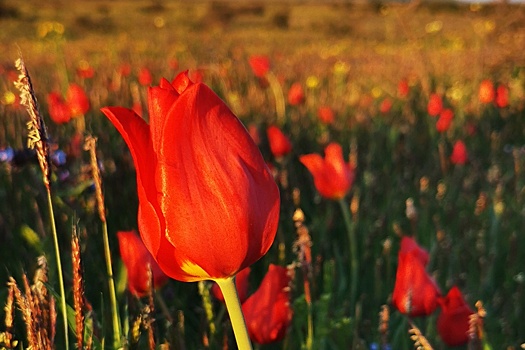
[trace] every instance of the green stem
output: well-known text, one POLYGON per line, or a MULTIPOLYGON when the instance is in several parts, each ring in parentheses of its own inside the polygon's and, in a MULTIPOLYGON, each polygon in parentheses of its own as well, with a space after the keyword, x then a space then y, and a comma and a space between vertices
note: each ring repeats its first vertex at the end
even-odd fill
POLYGON ((356 298, 357 294, 358 274, 357 240, 354 227, 351 221, 350 213, 348 205, 344 199, 340 199, 339 202, 347 231, 349 244, 350 260, 351 276, 350 281, 350 305, 352 313, 355 307, 356 298))
POLYGON ((50 188, 48 186, 47 191, 47 195, 50 217, 51 227, 53 236, 55 252, 57 264, 58 276, 60 292, 62 312, 63 318, 64 329, 65 349, 68 350, 69 348, 68 326, 67 317, 67 309, 65 293, 64 284, 61 261, 60 252, 58 241, 58 236, 57 232, 52 201, 51 192, 50 188))
POLYGON ((114 348, 116 349, 120 347, 121 340, 121 336, 120 332, 121 328, 120 320, 117 303, 112 265, 111 254, 109 244, 107 224, 104 220, 102 224, 103 234, 103 241, 105 258, 108 278, 108 284, 110 295, 110 301, 112 309, 112 317, 114 336, 114 348))
POLYGON ((239 299, 237 293, 233 277, 223 279, 218 279, 214 280, 219 286, 223 294, 236 340, 238 349, 241 350, 252 350, 252 347, 247 330, 239 299))
POLYGON ((272 72, 268 72, 266 76, 273 94, 275 102, 276 113, 279 123, 283 123, 285 116, 285 101, 284 96, 281 85, 274 74, 272 72))

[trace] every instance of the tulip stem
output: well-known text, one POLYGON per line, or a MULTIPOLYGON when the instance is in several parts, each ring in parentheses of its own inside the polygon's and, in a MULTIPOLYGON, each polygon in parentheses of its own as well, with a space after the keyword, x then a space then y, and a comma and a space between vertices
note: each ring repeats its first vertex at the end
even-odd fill
POLYGON ((350 262, 351 273, 350 284, 350 301, 351 313, 355 309, 356 297, 357 293, 358 271, 357 244, 357 241, 355 232, 355 228, 351 220, 349 207, 347 203, 343 198, 339 202, 347 231, 349 244, 350 262))
POLYGON ((229 314, 233 330, 236 339, 238 350, 252 350, 252 347, 247 330, 236 288, 233 277, 223 279, 218 279, 214 280, 219 286, 223 294, 228 312, 229 314))
POLYGON ((58 237, 55 220, 53 207, 52 200, 51 191, 49 187, 47 187, 47 195, 48 203, 50 214, 50 219, 53 236, 57 267, 59 284, 62 313, 64 325, 64 333, 65 349, 68 350, 69 348, 68 326, 67 317, 67 309, 65 292, 63 276, 58 237))
POLYGON ((285 116, 285 101, 281 85, 276 76, 272 72, 268 72, 266 76, 271 89, 274 96, 276 112, 277 118, 279 123, 283 123, 285 116))

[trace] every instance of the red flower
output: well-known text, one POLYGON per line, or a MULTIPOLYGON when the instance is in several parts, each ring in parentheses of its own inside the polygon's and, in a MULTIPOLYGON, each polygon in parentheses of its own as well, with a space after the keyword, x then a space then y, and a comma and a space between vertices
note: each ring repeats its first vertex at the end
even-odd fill
POLYGON ((68 105, 64 100, 60 94, 56 92, 50 92, 47 97, 48 106, 48 110, 50 117, 53 122, 57 124, 61 124, 69 122, 72 116, 70 109, 68 105))
POLYGON ((121 76, 129 76, 131 73, 132 68, 130 64, 128 63, 122 63, 120 67, 119 68, 119 72, 121 76))
POLYGON ((83 115, 89 111, 90 107, 90 103, 88 98, 83 88, 75 83, 70 84, 66 93, 66 100, 71 112, 72 117, 75 117, 83 115))
POLYGON ((437 122, 436 123, 436 128, 438 132, 442 133, 447 131, 450 127, 452 123, 454 116, 454 114, 452 110, 447 108, 448 109, 443 109, 440 114, 440 116, 437 122))
POLYGON ((83 65, 82 63, 77 69, 76 72, 78 77, 85 79, 90 79, 94 77, 95 72, 94 68, 90 66, 85 61, 83 65))
POLYGON ((172 83, 163 78, 159 86, 149 88, 149 125, 130 109, 119 107, 106 107, 102 110, 122 135, 130 149, 136 169, 139 204, 138 223, 141 236, 147 248, 167 275, 181 281, 193 281, 228 278, 261 258, 273 243, 279 219, 279 190, 268 169, 259 150, 242 124, 219 97, 206 85, 192 82, 185 71, 176 77, 172 83))
POLYGON ((427 111, 430 116, 438 116, 442 110, 443 108, 443 103, 442 99, 440 95, 436 93, 432 93, 430 97, 427 107, 427 111))
POLYGON ((144 67, 139 71, 138 78, 139 84, 143 86, 149 86, 152 84, 153 80, 152 74, 151 73, 149 69, 145 67, 144 67))
POLYGON ((128 288, 131 293, 139 297, 143 297, 149 293, 151 282, 149 272, 151 270, 154 288, 158 288, 167 282, 168 278, 162 271, 144 245, 142 241, 135 231, 119 231, 117 234, 121 257, 126 267, 128 275, 128 288))
POLYGON ((290 87, 288 94, 288 100, 289 104, 294 106, 297 105, 304 103, 305 97, 303 88, 301 84, 302 83, 296 82, 290 87))
POLYGON ((325 156, 324 160, 319 154, 310 154, 304 155, 299 158, 300 162, 308 169, 313 176, 315 186, 321 195, 327 198, 334 199, 340 199, 344 197, 350 189, 354 180, 354 165, 345 163, 342 151, 342 147, 338 144, 334 142, 329 144, 325 149, 325 156))
POLYGON ((258 290, 243 303, 242 308, 249 334, 251 340, 259 344, 267 344, 279 341, 283 339, 292 320, 293 312, 290 306, 289 284, 291 280, 286 268, 271 264, 266 275, 262 281, 258 290))
POLYGON ((381 103, 379 109, 382 114, 386 114, 389 113, 393 105, 393 103, 391 99, 387 97, 381 103))
POLYGON ((443 342, 449 346, 459 346, 467 343, 469 339, 468 335, 469 323, 469 318, 474 312, 465 301, 461 292, 455 285, 450 290, 446 296, 438 298, 438 302, 441 308, 441 312, 437 321, 437 330, 443 342))
POLYGON ((508 106, 509 102, 508 103, 509 95, 508 97, 509 92, 507 86, 501 84, 497 86, 495 102, 498 108, 504 108, 508 106))
POLYGON ((478 98, 481 103, 486 104, 490 103, 494 100, 495 94, 494 85, 492 81, 488 79, 481 81, 479 88, 478 98))
POLYGON ((260 145, 261 140, 260 139, 258 126, 254 124, 250 124, 247 129, 249 133, 256 145, 260 145))
POLYGON ((409 92, 409 85, 407 80, 406 79, 402 79, 398 84, 397 91, 398 91, 398 95, 400 98, 404 98, 408 96, 409 92))
POLYGON ((460 164, 462 165, 466 163, 468 159, 468 155, 467 151, 466 146, 463 141, 459 140, 457 141, 456 141, 453 147, 452 153, 450 157, 450 161, 454 164, 460 164))
MULTIPOLYGON (((249 282, 249 276, 251 269, 248 267, 239 272, 235 277, 235 282, 239 300, 241 304, 246 300, 248 296, 249 282)), ((224 297, 220 288, 218 284, 214 283, 212 286, 211 291, 215 298, 220 301, 224 303, 224 297)))
POLYGON ((440 295, 440 290, 434 281, 426 272, 425 267, 428 260, 428 253, 422 248, 412 239, 404 236, 401 243, 401 248, 398 254, 398 264, 395 283, 392 300, 394 306, 402 313, 413 317, 429 315, 437 308, 437 299, 440 295))
POLYGON ((321 106, 323 107, 319 107, 318 112, 317 114, 320 121, 324 124, 332 124, 334 121, 334 113, 332 109, 330 107, 326 106, 321 106))
POLYGON ((278 127, 274 126, 270 126, 267 130, 267 135, 270 149, 275 158, 279 158, 284 156, 290 153, 292 149, 292 145, 288 137, 284 135, 278 127))
POLYGON ((255 76, 259 78, 264 78, 269 71, 270 69, 270 61, 268 57, 269 56, 261 55, 254 55, 249 58, 249 64, 255 76))

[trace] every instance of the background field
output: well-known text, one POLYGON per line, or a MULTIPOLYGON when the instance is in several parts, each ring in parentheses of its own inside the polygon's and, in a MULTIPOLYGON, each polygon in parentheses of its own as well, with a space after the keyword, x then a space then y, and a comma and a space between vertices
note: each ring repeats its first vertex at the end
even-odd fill
MULTIPOLYGON (((133 163, 119 134, 98 109, 108 105, 132 106, 138 100, 146 111, 146 88, 138 83, 139 70, 145 66, 152 72, 154 84, 162 77, 170 79, 183 69, 199 75, 224 100, 246 125, 257 124, 262 138, 261 150, 265 158, 285 174, 280 180, 283 200, 278 238, 268 255, 252 267, 252 291, 257 287, 269 263, 288 264, 296 260, 292 247, 296 238, 292 218, 295 208, 292 198, 293 188, 301 189, 301 203, 312 238, 315 349, 369 348, 380 341, 378 313, 382 304, 389 304, 394 284, 400 233, 413 235, 432 254, 429 269, 445 294, 454 283, 460 286, 472 308, 478 299, 487 307, 486 340, 494 349, 517 348, 525 341, 525 239, 523 233, 524 216, 525 154, 525 7, 517 5, 462 5, 451 3, 369 4, 323 3, 143 1, 28 1, 2 0, 0 4, 0 147, 25 148, 27 112, 12 105, 12 95, 17 93, 10 78, 20 51, 26 62, 53 142, 67 153, 73 136, 79 131, 98 137, 110 237, 118 283, 118 295, 123 315, 137 313, 137 302, 125 293, 125 275, 119 256, 115 231, 135 229, 137 204, 133 163), (360 203, 352 222, 358 236, 361 283, 359 293, 360 315, 350 314, 346 231, 338 204, 317 195, 311 177, 298 160, 298 155, 322 151, 328 140, 342 143, 346 155, 353 151, 358 161, 355 184, 347 199, 360 203), (261 87, 247 63, 251 54, 268 54, 285 95, 293 82, 302 82, 307 99, 302 106, 287 106, 286 121, 277 121, 272 95, 261 87), (91 110, 85 114, 85 130, 76 122, 55 126, 47 116, 46 94, 54 90, 64 92, 71 81, 83 85, 91 101, 91 110), (451 130, 440 135, 435 129, 435 120, 425 112, 430 93, 439 92, 456 115, 451 130), (509 87, 509 106, 503 109, 478 103, 478 84, 486 78, 509 87), (264 128, 276 122, 291 140, 294 148, 283 164, 276 162, 269 150, 264 128), (470 161, 464 166, 441 166, 440 146, 448 159, 453 143, 461 138, 467 145, 470 161), (330 105, 336 113, 336 123, 326 126, 317 121, 317 107, 330 105), (132 65, 131 75, 114 91, 110 85, 123 62, 132 65), (413 198, 418 214, 416 221, 406 217, 406 199, 413 198), (399 99, 396 87, 402 78, 409 82, 410 95, 399 99), (95 69, 93 78, 80 78, 75 72, 86 65, 95 69), (394 103, 387 113, 380 112, 380 104, 387 97, 394 103)), ((46 203, 38 166, 29 162, 0 166, 0 284, 12 275, 19 280, 23 271, 32 276, 38 255, 45 252, 50 264, 51 286, 56 280, 46 203)), ((54 172, 69 171, 68 179, 54 183, 54 200, 64 261, 69 262, 71 223, 78 220, 85 263, 86 297, 92 303, 101 329, 99 337, 111 337, 102 248, 102 239, 85 154, 54 172)), ((159 343, 167 339, 175 349, 203 349, 202 336, 209 327, 196 285, 172 281, 161 290, 172 315, 184 315, 184 327, 169 327, 162 313, 157 315, 159 343)), ((306 340, 306 311, 299 269, 292 295, 295 316, 286 340, 260 349, 300 349, 306 340)), ((406 319, 392 308, 388 341, 394 349, 412 349, 406 319)), ((232 342, 222 306, 214 302, 215 320, 220 332, 210 339, 210 349, 220 349, 225 333, 232 342)), ((435 332, 436 314, 415 321, 436 349, 446 349, 435 332)), ((17 319, 17 339, 24 338, 23 321, 17 319)), ((0 287, 0 300, 5 301, 7 290, 0 287)), ((71 279, 70 266, 66 263, 66 281, 71 279)))

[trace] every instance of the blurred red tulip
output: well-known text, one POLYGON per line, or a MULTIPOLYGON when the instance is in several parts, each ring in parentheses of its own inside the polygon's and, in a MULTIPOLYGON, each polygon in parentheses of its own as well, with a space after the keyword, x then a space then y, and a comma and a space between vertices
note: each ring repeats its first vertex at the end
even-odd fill
MULTIPOLYGON (((246 300, 248 296, 249 282, 249 277, 251 269, 248 267, 239 272, 235 277, 235 282, 239 300, 241 304, 246 300)), ((224 297, 220 288, 217 283, 213 283, 211 290, 212 293, 217 300, 224 303, 224 297)))
POLYGON ((269 56, 261 55, 254 55, 249 58, 249 64, 255 76, 259 78, 264 78, 269 71, 270 69, 270 61, 268 57, 269 56))
POLYGON ((211 280, 231 277, 261 258, 272 245, 278 224, 280 200, 277 186, 259 150, 242 124, 219 97, 206 85, 192 82, 185 71, 176 77, 172 83, 163 78, 159 86, 149 88, 149 125, 130 109, 119 107, 106 107, 101 110, 111 121, 122 135, 130 150, 135 163, 139 204, 138 223, 141 236, 147 248, 167 275, 181 281, 211 280))
POLYGON ((468 332, 469 328, 469 318, 474 312, 465 301, 461 292, 455 285, 450 290, 446 296, 438 298, 438 302, 441 308, 441 312, 437 320, 437 329, 440 336, 444 343, 448 346, 457 346, 466 344, 469 340, 468 332))
POLYGON ((342 151, 342 147, 338 144, 334 142, 326 146, 324 159, 318 154, 309 154, 300 156, 299 160, 309 170, 313 177, 315 186, 322 196, 331 199, 337 200, 343 198, 351 188, 354 180, 354 165, 345 163, 342 151))
POLYGON ((393 104, 392 100, 388 97, 386 97, 381 103, 379 109, 382 114, 386 114, 389 113, 393 105, 393 104))
POLYGON ((466 163, 468 159, 468 155, 467 151, 466 146, 463 141, 459 140, 457 141, 456 141, 453 147, 452 153, 450 157, 450 161, 454 164, 457 164, 462 165, 466 163))
POLYGON ((49 115, 52 121, 57 124, 61 124, 69 122, 72 117, 69 105, 65 102, 60 93, 56 92, 52 92, 47 95, 48 111, 49 115))
POLYGON ((171 69, 175 71, 178 70, 179 66, 179 61, 175 58, 173 58, 169 60, 168 64, 170 68, 171 69))
POLYGON ((293 106, 299 105, 304 103, 305 99, 305 96, 303 88, 301 84, 302 83, 296 82, 290 87, 288 94, 288 103, 293 106))
POLYGON ((130 64, 128 63, 122 63, 119 68, 119 74, 122 76, 128 76, 131 74, 132 68, 130 64))
POLYGON ((75 117, 83 115, 89 111, 90 107, 90 103, 88 97, 85 92, 83 88, 77 84, 74 83, 70 84, 66 93, 66 100, 71 112, 72 117, 75 117))
POLYGON ((452 123, 454 116, 454 114, 452 110, 447 108, 448 109, 443 109, 440 114, 440 116, 437 122, 436 123, 436 130, 441 133, 446 132, 450 127, 452 123))
POLYGON ((432 93, 430 97, 427 107, 427 111, 430 116, 438 116, 441 112, 443 108, 443 103, 442 99, 440 95, 436 93, 432 93))
POLYGON ((267 130, 267 135, 270 149, 275 158, 280 158, 290 153, 292 149, 292 145, 288 137, 284 135, 282 131, 278 127, 274 126, 270 126, 267 130))
POLYGON ((319 107, 317 115, 319 120, 324 124, 328 125, 333 123, 335 118, 334 119, 334 114, 333 109, 327 106, 321 106, 323 107, 319 107))
POLYGON ((128 276, 128 289, 135 296, 142 297, 148 294, 150 290, 151 283, 149 271, 151 270, 153 284, 154 288, 158 288, 167 282, 168 278, 162 271, 144 245, 142 241, 135 231, 119 231, 117 234, 121 257, 126 267, 128 276))
POLYGON ((148 68, 144 67, 140 69, 138 76, 138 81, 140 85, 145 86, 149 86, 152 84, 153 80, 153 78, 151 72, 148 68))
POLYGON ((409 85, 407 80, 405 79, 403 79, 399 81, 397 89, 398 93, 398 95, 400 98, 404 98, 408 96, 409 92, 409 85))
POLYGON ((291 279, 286 268, 271 264, 266 275, 262 281, 258 290, 243 303, 242 308, 248 330, 249 335, 252 341, 259 344, 267 344, 279 341, 283 339, 292 320, 293 312, 290 306, 290 286, 291 279))
POLYGON ((413 317, 430 315, 437 308, 437 299, 440 295, 440 291, 434 280, 427 274, 425 267, 428 260, 428 253, 416 243, 408 237, 403 237, 402 246, 398 254, 398 264, 395 283, 392 300, 394 306, 402 313, 413 317))
POLYGON ((486 104, 490 103, 494 100, 495 94, 494 85, 492 81, 488 79, 481 81, 479 88, 478 98, 481 103, 486 104))
POLYGON ((76 71, 78 77, 85 79, 90 79, 94 77, 95 72, 94 68, 88 65, 83 65, 79 67, 78 67, 76 71))
POLYGON ((497 86, 495 102, 498 108, 503 108, 507 107, 509 103, 508 101, 509 97, 509 93, 508 88, 504 85, 501 84, 497 86))
POLYGON ((260 145, 261 139, 260 141, 259 131, 258 127, 254 124, 250 124, 248 127, 248 131, 249 133, 256 145, 260 145))
POLYGON ((188 72, 189 77, 192 81, 196 83, 200 83, 204 81, 204 74, 202 70, 200 69, 193 69, 188 72))

